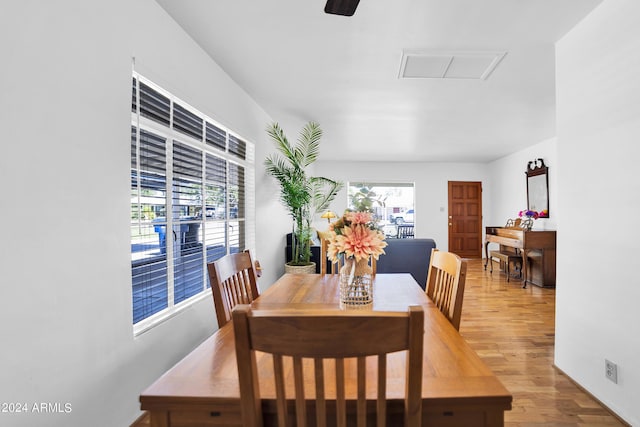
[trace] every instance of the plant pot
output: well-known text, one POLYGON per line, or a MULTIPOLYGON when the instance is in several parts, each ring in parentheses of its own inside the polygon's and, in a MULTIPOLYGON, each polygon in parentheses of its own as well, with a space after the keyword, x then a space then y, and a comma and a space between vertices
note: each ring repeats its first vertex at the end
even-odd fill
POLYGON ((316 274, 316 266, 315 262, 311 262, 310 264, 301 266, 295 265, 291 265, 288 263, 285 264, 285 273, 296 274, 316 274))

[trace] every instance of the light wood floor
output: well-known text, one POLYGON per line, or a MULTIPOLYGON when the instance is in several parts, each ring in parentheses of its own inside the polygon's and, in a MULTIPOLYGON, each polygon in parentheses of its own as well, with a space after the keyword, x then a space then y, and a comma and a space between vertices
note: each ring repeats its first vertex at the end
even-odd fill
POLYGON ((555 289, 545 289, 530 285, 523 289, 521 281, 512 278, 508 284, 505 274, 500 272, 495 262, 493 275, 483 269, 483 260, 468 260, 468 269, 460 333, 500 379, 513 396, 512 410, 505 413, 505 425, 509 427, 552 426, 622 426, 626 425, 613 416, 596 401, 578 387, 565 375, 553 367, 555 316, 555 289))
MULTIPOLYGON (((496 264, 492 275, 484 270, 482 259, 468 260, 468 269, 460 333, 500 379, 513 396, 513 409, 505 413, 505 427, 517 427, 626 426, 553 366, 555 307, 555 290, 538 288, 532 285, 523 290, 520 280, 514 279, 507 283, 505 274, 500 272, 496 264)), ((144 417, 131 427, 149 427, 148 417, 144 417)))

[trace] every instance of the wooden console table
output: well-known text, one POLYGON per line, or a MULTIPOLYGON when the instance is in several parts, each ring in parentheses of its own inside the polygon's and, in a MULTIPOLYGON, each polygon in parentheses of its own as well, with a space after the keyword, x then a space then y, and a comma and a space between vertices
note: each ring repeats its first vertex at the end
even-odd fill
MULTIPOLYGON (((423 426, 497 427, 504 425, 504 411, 511 409, 512 396, 426 295, 410 274, 377 274, 374 280, 374 303, 370 309, 386 311, 405 310, 412 304, 421 304, 425 309, 424 365, 423 380, 423 426)), ((150 386, 140 396, 141 408, 150 412, 152 426, 242 426, 233 327, 231 322, 220 329, 150 386)), ((289 309, 294 310, 327 309, 340 309, 338 294, 338 275, 298 275, 286 274, 251 304, 257 309, 289 309)), ((396 380, 388 379, 389 413, 402 411, 401 397, 404 393, 404 380, 396 380), (401 403, 394 406, 394 400, 401 403)), ((403 377, 405 359, 403 351, 390 355, 388 362, 388 374, 403 377)), ((269 390, 269 380, 260 378, 265 390, 269 390)), ((272 407, 267 399, 265 407, 272 407)))

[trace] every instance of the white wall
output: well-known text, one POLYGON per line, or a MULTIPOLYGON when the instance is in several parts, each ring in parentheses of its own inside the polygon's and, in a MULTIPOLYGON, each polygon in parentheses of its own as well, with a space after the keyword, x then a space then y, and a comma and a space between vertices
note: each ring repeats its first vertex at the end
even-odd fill
MULTIPOLYGON (((331 209, 337 213, 343 213, 348 204, 346 186, 348 181, 405 182, 415 182, 416 215, 415 220, 415 233, 418 238, 433 238, 436 242, 437 247, 442 250, 448 250, 448 181, 486 181, 486 165, 469 163, 418 163, 404 162, 400 163, 384 162, 335 162, 317 162, 315 174, 345 181, 345 189, 341 192, 333 203, 331 209)), ((486 209, 486 194, 483 194, 483 209, 486 209)), ((319 221, 318 228, 322 229, 323 225, 319 221)))
MULTIPOLYGON (((204 299, 164 324, 138 337, 132 337, 129 244, 129 144, 131 57, 135 55, 137 70, 256 144, 256 255, 266 270, 260 285, 270 284, 282 273, 284 236, 291 224, 277 198, 277 185, 264 174, 263 159, 274 150, 263 129, 272 119, 211 61, 152 0, 96 2, 70 0, 13 2, 9 13, 0 15, 0 120, 3 132, 0 162, 0 217, 5 225, 0 250, 0 335, 3 349, 0 356, 0 402, 72 404, 70 414, 0 414, 0 425, 25 426, 128 425, 138 414, 138 393, 216 328, 210 298, 204 299)), ((417 192, 416 236, 434 238, 441 249, 447 249, 447 180, 483 181, 485 225, 495 225, 514 215, 526 201, 525 162, 542 156, 550 167, 551 219, 535 227, 555 228, 564 217, 558 237, 558 291, 556 364, 632 424, 640 425, 640 410, 630 401, 640 393, 640 316, 635 308, 640 292, 632 261, 620 256, 636 253, 637 232, 633 219, 640 206, 636 162, 640 129, 640 30, 636 24, 640 15, 640 4, 632 0, 608 0, 558 44, 558 137, 489 164, 458 164, 319 162, 313 173, 343 180, 414 181, 417 192), (618 386, 604 379, 604 357, 618 363, 620 379, 618 386)), ((347 204, 345 191, 331 207, 340 213, 347 204)), ((303 123, 294 121, 286 132, 294 137, 303 123)))
POLYGON ((485 223, 490 226, 503 226, 508 218, 516 219, 519 212, 527 207, 527 191, 526 172, 528 162, 541 157, 549 168, 549 201, 550 217, 534 220, 533 230, 556 230, 558 214, 557 193, 558 195, 557 174, 559 167, 557 160, 557 147, 556 138, 551 138, 520 151, 491 162, 487 166, 488 181, 487 185, 489 197, 485 194, 485 198, 488 202, 488 206, 485 206, 485 223))
POLYGON ((137 69, 180 97, 256 144, 264 143, 263 128, 271 120, 152 0, 93 2, 70 0, 12 2, 1 14, 0 21, 0 117, 2 133, 0 217, 4 226, 0 248, 0 333, 2 349, 0 353, 0 402, 26 403, 31 411, 35 403, 70 404, 71 413, 0 414, 0 425, 23 426, 128 426, 139 414, 138 397, 141 391, 216 328, 212 299, 205 298, 158 327, 134 339, 132 332, 129 217, 131 57, 137 57, 137 69))
POLYGON ((561 165, 558 174, 558 199, 562 228, 558 235, 556 334, 555 360, 558 367, 634 426, 640 425, 640 311, 640 285, 634 257, 638 252, 639 233, 635 218, 640 210, 640 180, 637 175, 640 151, 640 3, 636 0, 606 0, 557 44, 557 116, 558 160, 561 165), (604 375, 605 358, 618 364, 618 384, 611 383, 604 375))

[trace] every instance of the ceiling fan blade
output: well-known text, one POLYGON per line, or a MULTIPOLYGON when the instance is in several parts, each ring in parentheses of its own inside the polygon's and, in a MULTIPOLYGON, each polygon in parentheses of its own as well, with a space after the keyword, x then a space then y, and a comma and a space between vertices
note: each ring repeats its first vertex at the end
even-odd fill
POLYGON ((355 12, 360 0, 327 0, 324 11, 329 14, 334 14, 348 16, 352 16, 355 12))

